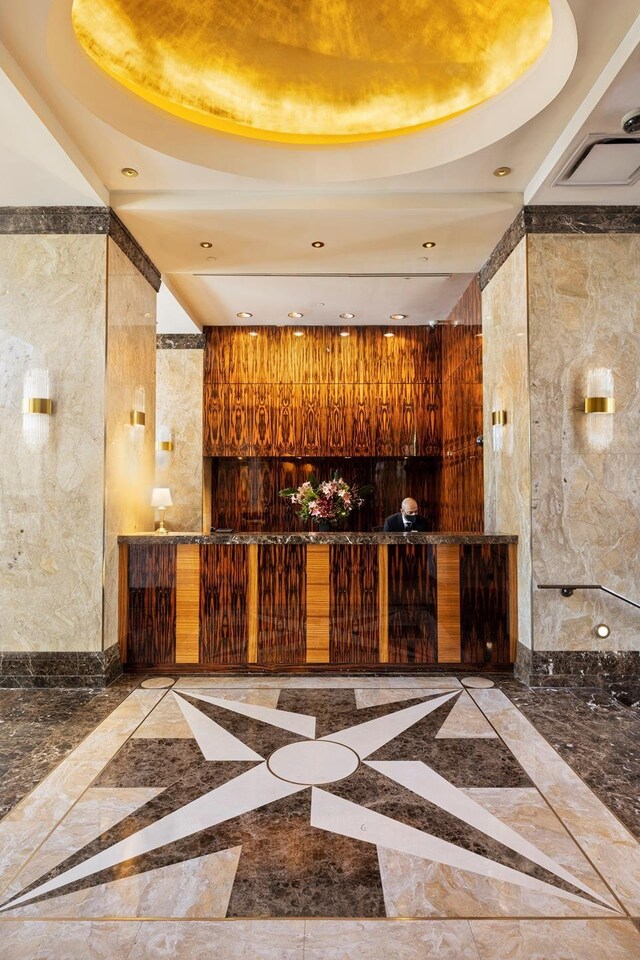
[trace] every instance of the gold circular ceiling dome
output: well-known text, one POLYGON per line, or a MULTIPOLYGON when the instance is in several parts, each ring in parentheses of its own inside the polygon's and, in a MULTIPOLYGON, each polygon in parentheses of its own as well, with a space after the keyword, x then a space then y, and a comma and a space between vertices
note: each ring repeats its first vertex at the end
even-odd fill
POLYGON ((548 44, 552 31, 550 0, 338 0, 73 0, 72 23, 79 43, 100 68, 137 95, 178 117, 222 131, 265 140, 316 144, 378 139, 416 130, 463 113, 506 90, 533 65, 548 44))

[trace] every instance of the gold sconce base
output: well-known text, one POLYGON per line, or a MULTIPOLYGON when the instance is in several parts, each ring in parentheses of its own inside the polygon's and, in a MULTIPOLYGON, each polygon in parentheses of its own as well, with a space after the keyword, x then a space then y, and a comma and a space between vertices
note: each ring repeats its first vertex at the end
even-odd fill
POLYGON ((52 415, 53 411, 53 401, 48 398, 23 398, 22 412, 25 414, 41 414, 52 415))
POLYGON ((138 425, 143 427, 145 424, 145 412, 138 410, 132 410, 130 417, 130 422, 132 426, 138 425))
POLYGON ((157 441, 156 444, 156 451, 166 451, 171 452, 174 448, 173 441, 157 441))
POLYGON ((606 413, 610 414, 615 413, 615 397, 584 397, 584 412, 588 414, 593 413, 606 413))
POLYGON ((507 410, 496 410, 492 412, 492 426, 498 425, 502 426, 506 425, 507 421, 507 410))

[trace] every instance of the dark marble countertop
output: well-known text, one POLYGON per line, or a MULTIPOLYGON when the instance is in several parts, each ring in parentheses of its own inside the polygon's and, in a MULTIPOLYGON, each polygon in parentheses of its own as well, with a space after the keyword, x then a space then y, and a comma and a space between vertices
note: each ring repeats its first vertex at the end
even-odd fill
POLYGON ((118 536, 118 543, 139 544, 166 543, 181 544, 211 543, 216 544, 314 544, 323 543, 358 544, 400 544, 408 542, 427 544, 490 544, 517 543, 517 535, 499 534, 431 532, 423 533, 319 532, 274 532, 270 533, 240 532, 208 534, 193 532, 176 532, 163 535, 147 533, 118 536))

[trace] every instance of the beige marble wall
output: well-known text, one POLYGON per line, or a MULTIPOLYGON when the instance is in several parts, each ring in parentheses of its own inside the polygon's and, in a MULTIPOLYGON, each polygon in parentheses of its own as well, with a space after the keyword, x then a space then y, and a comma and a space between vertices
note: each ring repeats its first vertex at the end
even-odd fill
MULTIPOLYGON (((533 584, 562 582, 601 583, 635 600, 640 599, 640 337, 640 235, 536 235, 529 237, 529 300, 531 399, 533 584), (590 451, 585 440, 586 415, 582 412, 585 370, 596 365, 613 368, 618 411, 615 415, 613 444, 604 454, 590 451)), ((578 592, 565 601, 555 591, 533 591, 534 646, 536 650, 637 650, 640 645, 640 621, 638 611, 600 593, 578 592), (596 638, 592 628, 602 620, 613 628, 607 641, 596 638)))
POLYGON ((485 528, 487 532, 517 533, 518 537, 518 576, 519 642, 531 648, 531 484, 529 418, 529 388, 527 331, 528 318, 527 295, 527 238, 524 237, 482 293, 483 333, 483 413, 485 500, 485 528), (494 450, 491 417, 497 401, 507 412, 507 425, 503 430, 503 448, 501 452, 494 450))
POLYGON ((94 651, 102 648, 102 557, 104 475, 106 240, 104 236, 58 236, 0 235, 0 482, 0 651, 94 651), (21 405, 24 371, 30 366, 47 367, 51 374, 55 407, 48 446, 38 454, 28 452, 23 442, 21 405))
POLYGON ((185 349, 161 349, 156 351, 157 389, 156 423, 168 426, 172 433, 174 448, 165 466, 159 461, 156 466, 156 485, 170 487, 174 506, 166 511, 166 526, 175 531, 199 531, 203 529, 203 457, 202 434, 203 350, 185 349))
POLYGON ((149 504, 154 483, 155 420, 155 383, 156 293, 117 245, 109 238, 108 245, 106 384, 105 544, 104 649, 117 643, 118 559, 117 537, 118 533, 148 531, 153 529, 153 511, 149 504), (137 447, 134 440, 130 419, 137 385, 145 389, 145 425, 143 442, 137 447))

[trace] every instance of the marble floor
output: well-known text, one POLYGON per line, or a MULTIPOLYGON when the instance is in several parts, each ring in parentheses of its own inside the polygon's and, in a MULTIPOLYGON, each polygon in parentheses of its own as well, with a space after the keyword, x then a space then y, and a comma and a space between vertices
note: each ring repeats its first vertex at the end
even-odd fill
POLYGON ((529 690, 509 677, 415 675, 402 677, 240 677, 124 678, 107 691, 0 690, 0 800, 5 816, 0 822, 0 959, 73 960, 77 958, 304 960, 449 960, 640 960, 639 715, 632 696, 616 691, 529 690))

